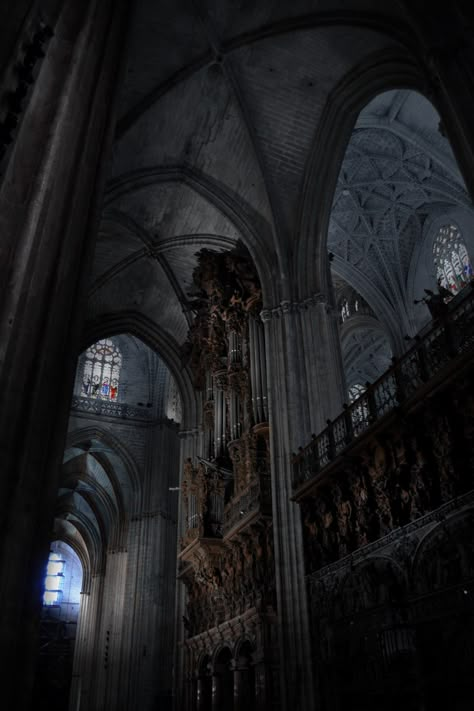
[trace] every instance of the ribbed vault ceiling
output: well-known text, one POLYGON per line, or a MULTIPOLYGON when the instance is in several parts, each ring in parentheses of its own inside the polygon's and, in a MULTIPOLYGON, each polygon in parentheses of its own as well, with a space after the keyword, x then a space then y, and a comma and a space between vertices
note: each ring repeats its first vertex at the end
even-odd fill
MULTIPOLYGON (((188 300, 197 251, 203 248, 228 249, 241 238, 256 255, 264 255, 258 266, 271 283, 283 276, 291 277, 290 260, 299 225, 299 209, 307 169, 318 125, 332 91, 347 75, 374 53, 401 48, 407 37, 393 16, 400 8, 370 0, 347 0, 343 3, 296 0, 292 3, 206 0, 138 0, 130 21, 129 51, 119 98, 117 131, 113 147, 102 224, 90 278, 89 319, 98 322, 102 315, 141 312, 178 345, 184 342, 192 315, 188 300)), ((360 116, 342 168, 335 198, 329 245, 348 282, 347 268, 368 279, 390 306, 407 311, 406 282, 413 244, 429 211, 468 202, 446 139, 438 131, 438 118, 428 102, 407 91, 390 91, 376 98, 360 116)), ((356 278, 352 284, 362 292, 356 278)))
MULTIPOLYGON (((361 113, 344 158, 334 199, 327 246, 345 265, 346 278, 350 271, 358 272, 360 280, 368 280, 398 314, 406 315, 407 324, 413 308, 407 288, 408 276, 415 247, 421 243, 425 221, 431 216, 446 213, 456 207, 471 209, 471 203, 447 140, 440 133, 438 115, 430 103, 422 96, 413 92, 399 91, 385 93, 378 97, 361 113)), ((354 281, 354 285, 361 290, 361 284, 354 281)))

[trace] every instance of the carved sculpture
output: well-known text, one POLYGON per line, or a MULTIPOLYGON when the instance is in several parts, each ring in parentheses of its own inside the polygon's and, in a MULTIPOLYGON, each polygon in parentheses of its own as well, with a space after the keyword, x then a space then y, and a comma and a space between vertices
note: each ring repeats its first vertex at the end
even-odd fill
POLYGON ((331 484, 322 479, 301 503, 302 508, 307 572, 315 571, 388 534, 394 529, 411 523, 439 506, 472 489, 474 482, 474 457, 457 447, 456 432, 451 423, 456 421, 458 429, 472 430, 473 412, 472 381, 468 378, 454 389, 448 402, 442 396, 432 398, 422 417, 418 416, 394 424, 377 439, 369 438, 349 465, 344 460, 332 475, 331 484))
MULTIPOLYGON (((262 308, 260 283, 250 255, 241 244, 227 253, 201 250, 193 277, 194 284, 191 305, 196 313, 183 354, 193 371, 195 387, 206 391, 203 406, 203 422, 210 447, 208 457, 197 464, 188 459, 185 464, 182 488, 187 527, 181 543, 180 577, 186 586, 188 597, 186 613, 188 639, 192 641, 198 635, 253 610, 268 611, 276 607, 271 510, 269 435, 267 422, 255 425, 252 398, 265 396, 262 389, 251 395, 257 377, 251 368, 249 317, 255 318, 262 308)), ((258 343, 252 342, 253 348, 262 347, 262 337, 259 331, 258 343)), ((252 359, 261 361, 262 353, 252 359)))

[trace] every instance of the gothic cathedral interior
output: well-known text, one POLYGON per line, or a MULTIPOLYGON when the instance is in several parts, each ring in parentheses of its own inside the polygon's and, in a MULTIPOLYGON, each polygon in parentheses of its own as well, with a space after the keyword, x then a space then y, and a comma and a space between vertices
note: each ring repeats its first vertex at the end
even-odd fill
POLYGON ((470 1, 392 0, 0 0, 0 570, 1 708, 31 711, 472 711, 474 695, 474 338, 474 10, 470 1))

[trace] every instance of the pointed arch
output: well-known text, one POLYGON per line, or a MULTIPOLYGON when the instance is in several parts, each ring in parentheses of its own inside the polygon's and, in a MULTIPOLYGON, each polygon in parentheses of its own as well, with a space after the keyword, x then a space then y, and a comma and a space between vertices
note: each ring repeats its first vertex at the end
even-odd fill
POLYGON ((460 168, 467 185, 473 182, 467 179, 472 168, 470 153, 462 144, 463 138, 457 131, 458 123, 445 88, 433 85, 429 66, 421 64, 419 60, 407 50, 401 48, 374 53, 345 77, 330 95, 322 118, 316 132, 314 143, 307 162, 299 212, 298 227, 295 236, 296 246, 295 278, 300 290, 299 298, 305 298, 309 294, 328 291, 328 273, 327 238, 333 198, 339 173, 355 123, 360 112, 376 95, 391 89, 411 89, 425 95, 435 107, 441 117, 460 168))
POLYGON ((189 368, 182 365, 180 349, 176 341, 153 321, 139 312, 133 311, 116 313, 109 313, 86 324, 83 337, 82 349, 101 337, 129 333, 142 341, 162 358, 176 381, 183 406, 184 419, 182 425, 184 430, 196 427, 198 423, 198 411, 196 397, 189 368))

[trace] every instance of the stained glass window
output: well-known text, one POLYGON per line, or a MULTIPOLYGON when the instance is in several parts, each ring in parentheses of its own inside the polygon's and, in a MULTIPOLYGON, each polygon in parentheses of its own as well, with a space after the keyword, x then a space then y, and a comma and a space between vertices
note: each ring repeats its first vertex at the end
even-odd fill
POLYGON ((65 561, 61 558, 59 554, 51 552, 49 555, 44 582, 43 603, 45 605, 54 605, 60 603, 61 599, 63 586, 65 561))
POLYGON ((104 400, 117 400, 122 357, 119 350, 112 340, 108 339, 103 339, 91 346, 86 352, 86 358, 84 366, 82 386, 82 394, 87 397, 104 400))
POLYGON ((360 396, 364 393, 366 389, 363 385, 359 384, 355 384, 348 388, 349 402, 351 403, 353 402, 360 396))
POLYGON ((443 287, 449 290, 452 294, 456 294, 468 284, 473 277, 473 270, 467 250, 461 234, 458 228, 454 225, 449 224, 441 227, 434 241, 433 248, 434 261, 437 272, 437 281, 443 287))

